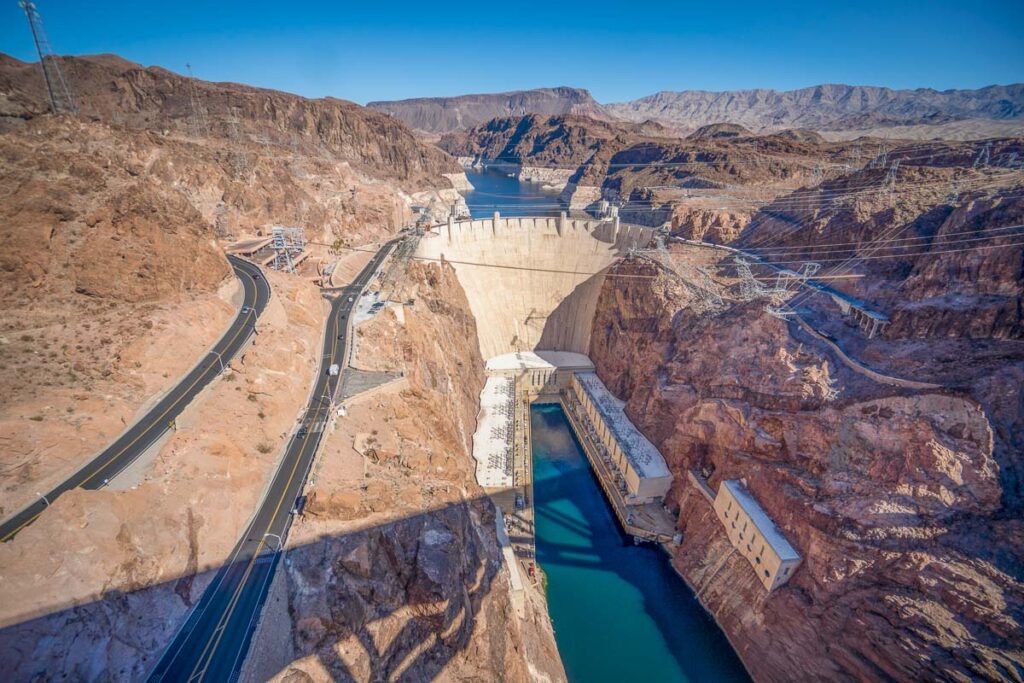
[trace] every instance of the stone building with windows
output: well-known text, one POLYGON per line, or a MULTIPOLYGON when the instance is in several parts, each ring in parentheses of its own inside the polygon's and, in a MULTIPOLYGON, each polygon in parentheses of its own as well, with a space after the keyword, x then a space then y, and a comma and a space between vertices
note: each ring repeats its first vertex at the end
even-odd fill
POLYGON ((730 542, 750 563, 762 583, 769 592, 786 583, 798 567, 802 558, 740 480, 725 480, 720 484, 714 503, 716 515, 725 527, 730 542))

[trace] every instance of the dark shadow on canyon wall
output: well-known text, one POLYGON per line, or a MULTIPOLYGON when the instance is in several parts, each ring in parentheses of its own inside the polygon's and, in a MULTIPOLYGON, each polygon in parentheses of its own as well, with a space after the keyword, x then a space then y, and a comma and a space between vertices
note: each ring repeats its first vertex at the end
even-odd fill
POLYGON ((605 268, 580 283, 563 299, 559 303, 546 319, 536 348, 546 350, 571 351, 585 354, 589 353, 591 330, 598 300, 609 268, 605 268))
MULTIPOLYGON (((430 681, 469 645, 482 606, 502 568, 495 542, 493 504, 483 496, 351 532, 323 537, 309 544, 287 550, 275 571, 286 571, 289 613, 297 620, 290 633, 295 657, 316 656, 335 681, 360 680, 430 681)), ((101 599, 82 604, 55 606, 43 614, 0 629, 0 664, 6 681, 65 680, 141 680, 150 673, 187 618, 187 612, 221 569, 236 569, 230 564, 193 575, 178 577, 160 583, 106 591, 101 599)), ((256 561, 273 567, 273 553, 267 548, 256 561)), ((287 670, 289 660, 269 664, 274 672, 287 670)), ((220 647, 215 656, 235 658, 236 652, 220 647)), ((506 590, 507 582, 499 581, 499 590, 506 590)), ((137 561, 147 562, 142 550, 137 561)))

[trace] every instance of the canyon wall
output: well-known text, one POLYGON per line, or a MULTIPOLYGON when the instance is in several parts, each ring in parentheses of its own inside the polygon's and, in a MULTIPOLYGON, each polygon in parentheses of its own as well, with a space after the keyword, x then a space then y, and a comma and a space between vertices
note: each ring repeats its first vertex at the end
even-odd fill
POLYGON ((731 639, 757 680, 1018 680, 1024 668, 1024 582, 1024 524, 1012 511, 1019 508, 1020 452, 993 444, 1021 425, 1021 388, 1010 388, 997 378, 1024 373, 1024 357, 973 367, 977 384, 965 390, 906 390, 872 382, 839 363, 826 346, 767 313, 757 301, 701 314, 692 290, 642 261, 629 261, 618 268, 624 273, 645 278, 606 278, 593 323, 590 355, 609 389, 627 401, 626 412, 664 454, 676 478, 668 499, 684 538, 672 561, 731 639), (787 585, 767 595, 747 561, 734 551, 708 502, 687 479, 688 469, 707 476, 715 490, 723 479, 741 479, 802 555, 805 561, 787 585))
POLYGON ((366 107, 388 113, 415 129, 436 133, 445 133, 471 128, 497 118, 533 113, 542 114, 554 114, 577 113, 601 119, 609 118, 587 90, 567 87, 558 87, 501 93, 464 95, 453 97, 419 98, 394 101, 369 102, 366 107))
MULTIPOLYGON (((72 85, 81 116, 117 127, 164 132, 187 133, 197 138, 211 138, 258 145, 268 151, 282 147, 351 164, 354 170, 400 183, 407 190, 448 187, 440 173, 460 171, 456 162, 435 147, 420 141, 401 122, 387 115, 335 98, 309 99, 287 93, 232 83, 214 83, 182 76, 160 67, 144 67, 111 54, 81 57, 60 57, 61 66, 72 85)), ((26 63, 0 53, 0 126, 9 127, 47 112, 49 104, 37 64, 26 63)))
POLYGON ((940 123, 953 120, 1003 121, 1024 119, 1024 85, 991 86, 974 90, 953 90, 939 91, 931 89, 898 90, 880 87, 825 84, 789 91, 762 89, 716 92, 699 91, 661 92, 632 101, 606 105, 606 110, 614 116, 631 121, 656 120, 663 123, 691 129, 721 122, 740 124, 759 131, 801 127, 819 130, 863 129, 872 126, 903 126, 940 123))

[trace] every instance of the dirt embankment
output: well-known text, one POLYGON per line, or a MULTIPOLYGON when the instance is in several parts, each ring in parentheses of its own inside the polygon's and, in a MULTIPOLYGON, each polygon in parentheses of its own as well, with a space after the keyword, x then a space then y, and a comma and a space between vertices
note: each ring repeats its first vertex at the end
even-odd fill
POLYGON ((259 233, 272 224, 304 225, 318 255, 332 243, 361 244, 393 234, 408 216, 408 198, 394 185, 361 175, 345 163, 307 155, 302 150, 268 154, 259 147, 215 138, 195 140, 65 118, 36 117, 0 135, 0 232, 7 246, 0 258, 3 312, 0 318, 0 379, 6 389, 0 403, 2 515, 7 515, 75 469, 126 427, 145 403, 174 383, 223 332, 238 303, 235 279, 216 241, 218 235, 259 233), (244 174, 238 166, 240 154, 247 159, 244 174))
POLYGON ((5 389, 0 400, 0 488, 3 492, 0 516, 9 515, 73 471, 127 426, 144 402, 171 386, 223 332, 239 302, 231 269, 198 211, 175 189, 133 172, 131 160, 140 146, 113 136, 105 127, 51 119, 0 137, 0 230, 5 246, 0 262, 0 349, 0 382, 5 389))
POLYGON ((70 679, 89 680, 105 677, 138 681, 151 667, 236 542, 274 470, 284 444, 306 399, 319 362, 325 309, 317 289, 290 276, 267 273, 274 295, 260 321, 259 334, 243 356, 193 403, 177 421, 177 429, 151 461, 132 474, 139 483, 130 489, 73 490, 60 497, 41 517, 0 548, 0 660, 7 675, 16 681, 62 673, 70 679))
POLYGON ((363 399, 355 398, 327 438, 310 487, 306 516, 293 527, 285 561, 286 585, 277 589, 276 597, 287 602, 288 623, 262 623, 253 651, 271 654, 254 656, 247 674, 254 680, 379 680, 400 676, 416 680, 565 680, 547 616, 529 605, 521 618, 510 601, 508 580, 495 540, 493 507, 475 483, 470 450, 484 368, 475 343, 476 329, 464 294, 451 267, 413 264, 402 299, 414 298, 413 306, 390 307, 360 327, 359 364, 367 368, 404 372, 405 380, 363 399))
MULTIPOLYGON (((684 539, 673 561, 732 639, 756 679, 768 681, 792 680, 795 670, 805 677, 834 680, 1015 679, 1024 666, 1024 585, 1021 581, 1024 535, 1014 483, 1020 479, 1019 451, 994 449, 994 441, 1020 424, 1020 387, 1008 402, 975 390, 965 392, 895 390, 852 374, 830 356, 827 349, 764 312, 763 302, 734 306, 717 313, 697 314, 689 291, 661 273, 652 279, 608 278, 594 322, 590 354, 607 386, 627 401, 627 413, 664 453, 676 477, 669 499, 684 539), (766 595, 747 561, 734 552, 708 503, 686 479, 688 468, 708 474, 715 489, 723 479, 741 478, 803 556, 805 562, 786 586, 766 595), (998 410, 984 407, 995 398, 998 410)), ((1001 371, 1019 373, 1019 367, 1003 363, 1001 371)), ((978 380, 978 387, 1007 387, 978 380)))

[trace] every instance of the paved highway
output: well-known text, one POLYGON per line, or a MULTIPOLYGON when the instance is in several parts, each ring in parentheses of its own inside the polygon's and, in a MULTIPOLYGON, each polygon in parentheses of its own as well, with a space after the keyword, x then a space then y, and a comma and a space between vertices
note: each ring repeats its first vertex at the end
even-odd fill
POLYGON ((244 289, 243 303, 232 325, 225 334, 198 364, 146 414, 96 457, 47 494, 0 525, 0 541, 8 541, 23 528, 32 522, 64 492, 77 487, 99 489, 135 460, 170 428, 176 418, 198 393, 208 385, 244 345, 253 331, 258 317, 269 301, 270 289, 258 266, 229 255, 232 266, 244 289))
POLYGON ((219 571, 151 674, 150 681, 228 681, 238 674, 251 640, 277 564, 277 560, 292 520, 292 511, 303 489, 340 384, 341 376, 330 376, 327 371, 333 363, 345 366, 348 316, 354 312, 360 295, 397 240, 392 240, 379 251, 348 287, 338 290, 329 315, 320 366, 309 404, 296 431, 292 436, 266 495, 225 565, 219 571))

